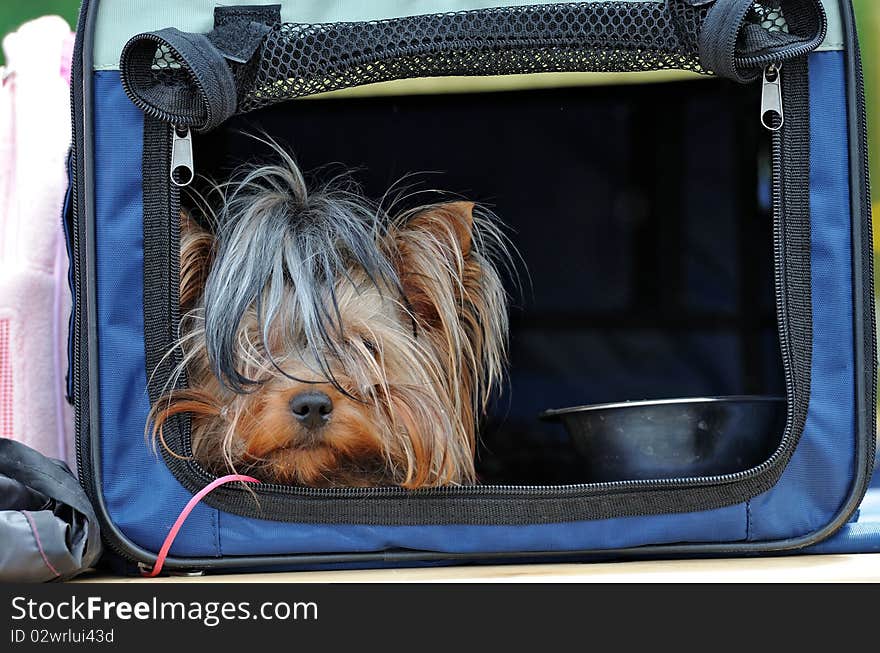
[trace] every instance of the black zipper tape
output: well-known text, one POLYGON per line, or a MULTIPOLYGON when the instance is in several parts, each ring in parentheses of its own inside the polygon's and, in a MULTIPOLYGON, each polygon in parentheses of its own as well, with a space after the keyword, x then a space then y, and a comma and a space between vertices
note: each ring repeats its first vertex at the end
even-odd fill
POLYGON ((89 427, 87 414, 89 399, 85 373, 87 366, 88 349, 84 340, 84 317, 87 311, 83 291, 85 287, 84 272, 87 268, 85 249, 82 245, 84 238, 85 218, 88 214, 85 208, 86 187, 83 162, 86 156, 85 119, 85 85, 90 83, 85 72, 90 57, 84 55, 91 42, 91 34, 89 28, 90 0, 83 0, 80 10, 71 66, 71 125, 73 134, 69 163, 71 224, 69 237, 72 292, 73 290, 70 342, 71 355, 69 384, 74 401, 77 469, 81 484, 93 499, 89 450, 89 427))
POLYGON ((850 128, 850 170, 852 194, 854 279, 855 283, 854 301, 856 357, 856 380, 857 448, 861 449, 862 441, 867 433, 867 444, 860 472, 854 484, 853 494, 858 506, 866 492, 876 465, 877 423, 877 357, 873 235, 870 178, 868 160, 868 125, 865 99, 862 60, 851 0, 841 0, 844 25, 850 47, 847 60, 849 124, 850 128))
MULTIPOLYGON (((337 488, 321 489, 265 484, 253 489, 259 499, 257 505, 251 493, 234 488, 218 488, 206 500, 210 505, 242 515, 296 522, 382 524, 533 524, 704 510, 739 503, 772 487, 794 451, 806 418, 811 354, 810 256, 808 167, 809 157, 809 114, 806 63, 800 60, 789 63, 784 80, 787 109, 791 114, 784 129, 775 133, 773 153, 775 256, 778 315, 789 414, 781 445, 769 460, 752 469, 720 476, 551 486, 491 485, 439 488, 411 491, 400 488, 337 488)), ((169 279, 176 274, 177 263, 165 252, 145 262, 145 288, 169 288, 159 308, 148 308, 161 314, 145 332, 148 360, 160 361, 173 343, 166 335, 176 331, 161 324, 170 317, 178 301, 169 279)), ((157 194, 156 199, 145 198, 145 206, 164 207, 162 197, 178 197, 179 190, 168 181, 169 157, 144 156, 145 193, 157 194)), ((196 492, 215 478, 194 462, 164 454, 167 465, 189 490, 196 492)), ((144 213, 145 242, 168 243, 167 234, 173 233, 178 216, 165 210, 144 213)), ((164 436, 171 449, 187 456, 191 451, 186 424, 179 421, 168 425, 164 436)), ((145 138, 166 143, 170 133, 168 125, 148 117, 145 138)), ((168 372, 151 374, 150 400, 159 398, 168 372)))
POLYGON ((816 48, 824 41, 827 28, 827 19, 822 4, 817 0, 780 0, 779 9, 788 26, 788 32, 772 32, 757 25, 748 23, 745 19, 755 4, 754 0, 727 0, 723 2, 713 2, 706 15, 701 27, 699 36, 700 60, 703 66, 717 74, 744 83, 756 80, 765 66, 771 63, 779 64, 810 52, 816 48))
POLYGON ((208 131, 221 124, 235 113, 237 100, 236 81, 226 59, 206 35, 183 32, 174 28, 166 28, 158 31, 137 36, 128 41, 123 50, 120 62, 120 72, 124 90, 132 101, 146 114, 182 126, 192 127, 199 131, 208 131), (165 49, 169 58, 173 59, 175 65, 157 69, 154 59, 158 49, 165 49))
POLYGON ((77 309, 74 304, 76 296, 74 273, 75 273, 73 236, 74 222, 74 212, 76 176, 74 172, 75 145, 69 149, 66 163, 68 182, 68 186, 63 203, 61 220, 67 257, 69 262, 67 278, 68 286, 72 301, 70 313, 68 319, 68 334, 67 353, 68 371, 65 381, 65 392, 68 403, 73 404, 75 394, 73 388, 74 349, 73 344, 75 339, 74 318, 77 309))
POLYGON ((71 348, 72 354, 70 374, 74 400, 74 420, 78 480, 91 501, 99 522, 102 539, 106 545, 105 554, 113 553, 127 560, 152 560, 156 555, 130 542, 113 521, 103 497, 100 461, 100 422, 98 418, 97 335, 94 305, 95 289, 93 217, 94 213, 93 118, 91 113, 93 37, 99 4, 97 0, 81 0, 71 68, 71 110, 72 144, 70 163, 71 197, 71 223, 70 238, 73 287, 71 348))

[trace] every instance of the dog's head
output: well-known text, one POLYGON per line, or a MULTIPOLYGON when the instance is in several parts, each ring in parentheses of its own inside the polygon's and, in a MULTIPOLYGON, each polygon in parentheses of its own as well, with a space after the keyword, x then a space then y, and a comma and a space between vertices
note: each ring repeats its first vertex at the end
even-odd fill
POLYGON ((184 411, 192 415, 193 455, 216 474, 231 468, 277 482, 317 486, 399 485, 410 488, 474 482, 475 425, 504 372, 507 337, 506 296, 495 264, 508 261, 504 238, 489 216, 468 202, 435 203, 392 218, 350 191, 328 188, 310 194, 293 160, 284 154, 284 165, 257 167, 228 187, 213 240, 197 227, 183 225, 181 299, 194 301, 183 322, 181 343, 190 388, 170 392, 153 406, 153 430, 158 436, 167 417, 184 411))

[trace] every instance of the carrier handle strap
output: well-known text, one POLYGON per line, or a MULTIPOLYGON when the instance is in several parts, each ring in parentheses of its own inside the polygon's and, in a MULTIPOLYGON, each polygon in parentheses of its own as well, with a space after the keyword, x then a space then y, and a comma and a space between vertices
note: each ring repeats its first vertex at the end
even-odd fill
POLYGON ((586 2, 500 7, 349 23, 305 24, 282 22, 279 5, 216 9, 214 30, 208 34, 187 34, 173 28, 137 35, 125 45, 120 64, 123 86, 134 103, 152 117, 205 133, 236 114, 294 98, 377 82, 417 77, 490 75, 623 69, 628 65, 640 69, 640 53, 657 58, 659 68, 679 60, 683 67, 694 67, 699 56, 699 69, 746 83, 758 77, 763 67, 807 54, 824 40, 827 19, 819 0, 668 0, 651 5, 652 18, 662 17, 663 29, 651 32, 649 19, 634 13, 630 2, 586 2), (762 27, 762 15, 780 9, 788 25, 785 30, 762 27))

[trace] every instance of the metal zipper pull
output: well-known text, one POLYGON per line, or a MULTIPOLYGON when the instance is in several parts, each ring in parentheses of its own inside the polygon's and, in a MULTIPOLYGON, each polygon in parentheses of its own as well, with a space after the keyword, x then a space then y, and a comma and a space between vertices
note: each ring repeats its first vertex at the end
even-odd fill
POLYGON ((770 64, 763 70, 763 82, 761 106, 761 124, 770 131, 778 131, 784 125, 784 114, 782 98, 781 75, 781 64, 770 64))
POLYGON ((173 131, 172 136, 172 148, 170 172, 170 179, 177 187, 185 187, 194 179, 194 165, 191 133, 189 127, 172 126, 173 131))

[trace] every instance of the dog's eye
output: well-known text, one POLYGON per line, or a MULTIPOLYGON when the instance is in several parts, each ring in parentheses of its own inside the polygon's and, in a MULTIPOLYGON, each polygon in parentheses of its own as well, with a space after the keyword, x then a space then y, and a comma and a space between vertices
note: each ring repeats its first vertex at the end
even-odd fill
POLYGON ((361 338, 362 343, 372 356, 376 356, 378 353, 378 349, 376 345, 372 340, 365 338, 361 338))

